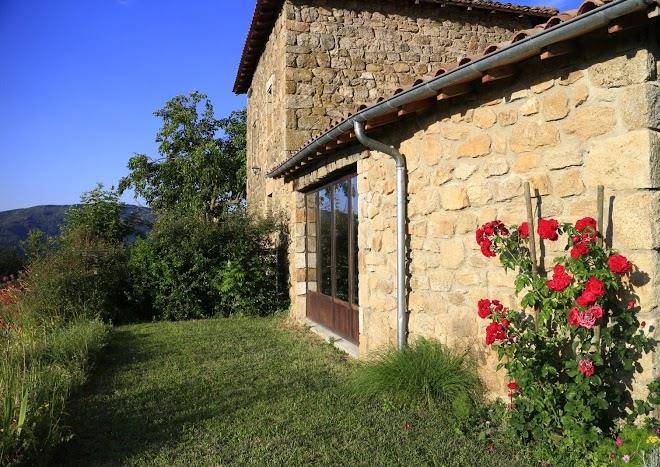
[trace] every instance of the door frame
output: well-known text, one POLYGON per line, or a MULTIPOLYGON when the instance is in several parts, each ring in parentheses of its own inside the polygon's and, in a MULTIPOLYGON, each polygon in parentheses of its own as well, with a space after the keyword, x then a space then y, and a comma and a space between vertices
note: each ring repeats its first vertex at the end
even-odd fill
POLYGON ((305 244, 305 251, 309 251, 308 245, 310 240, 308 219, 310 194, 314 194, 313 198, 316 221, 315 227, 316 255, 316 262, 315 266, 317 290, 310 290, 309 286, 310 278, 310 270, 309 257, 306 253, 306 317, 355 344, 359 344, 359 307, 355 287, 358 272, 355 263, 356 248, 357 240, 355 230, 355 221, 353 212, 354 194, 357 200, 357 175, 354 169, 348 173, 329 180, 305 192, 305 223, 306 227, 305 244), (320 289, 322 276, 320 251, 320 206, 318 193, 321 189, 334 187, 343 181, 349 181, 348 208, 348 301, 337 298, 337 281, 336 272, 337 248, 335 196, 335 188, 331 189, 331 259, 330 263, 331 281, 331 296, 321 293, 320 289), (351 182, 355 177, 355 183, 351 182))

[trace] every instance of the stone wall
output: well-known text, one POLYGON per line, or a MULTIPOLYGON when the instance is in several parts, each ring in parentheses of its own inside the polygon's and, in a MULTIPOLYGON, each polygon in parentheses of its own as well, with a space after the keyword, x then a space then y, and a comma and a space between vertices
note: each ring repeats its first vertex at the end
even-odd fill
POLYGON ((280 15, 274 26, 268 42, 252 79, 252 85, 248 94, 247 117, 247 183, 248 203, 253 211, 263 214, 278 209, 288 208, 281 196, 284 185, 281 180, 273 180, 265 177, 265 172, 273 166, 274 162, 285 159, 283 125, 285 114, 285 65, 283 61, 286 45, 286 19, 280 15), (255 173, 253 167, 260 168, 255 173))
POLYGON ((441 66, 472 54, 480 53, 490 44, 510 38, 513 31, 531 27, 530 19, 502 13, 492 14, 486 10, 460 8, 436 4, 395 1, 365 0, 330 1, 325 0, 290 0, 285 8, 287 18, 286 59, 286 100, 287 114, 286 150, 295 152, 312 136, 329 126, 331 120, 341 117, 361 104, 368 104, 400 87, 409 86, 416 78, 432 76, 441 66))
POLYGON ((291 209, 278 198, 283 183, 265 178, 266 172, 302 146, 309 138, 328 126, 331 120, 345 114, 359 105, 373 102, 380 96, 391 94, 396 88, 411 84, 415 79, 433 74, 441 66, 467 55, 482 52, 488 44, 509 38, 513 31, 530 27, 531 19, 517 15, 435 5, 396 1, 366 0, 290 0, 285 3, 256 69, 248 96, 248 206, 259 213, 291 209), (251 167, 260 167, 260 173, 252 173, 251 167))
POLYGON ((481 52, 488 44, 509 38, 514 30, 531 27, 531 19, 516 15, 433 5, 373 0, 356 1, 312 0, 288 0, 284 5, 254 74, 248 96, 247 167, 247 199, 250 211, 260 214, 281 213, 288 217, 291 244, 289 253, 292 307, 295 316, 304 316, 305 271, 304 248, 304 197, 280 179, 274 180, 266 178, 267 171, 299 149, 306 140, 329 125, 330 121, 361 104, 367 103, 436 70, 440 66, 469 54, 481 52))
MULTIPOLYGON (((568 222, 596 213, 596 186, 605 185, 607 240, 637 265, 641 273, 632 275, 642 308, 640 319, 657 326, 660 309, 660 111, 657 44, 648 30, 616 40, 585 40, 580 43, 583 54, 546 63, 535 59, 520 65, 522 72, 513 82, 445 102, 411 120, 387 126, 375 136, 401 148, 409 167, 409 232, 411 237, 409 299, 411 340, 418 336, 434 337, 453 347, 467 348, 477 356, 482 376, 493 393, 504 393, 503 375, 495 374, 496 355, 484 345, 485 321, 477 317, 476 303, 481 297, 499 298, 509 305, 516 303, 512 288, 513 275, 504 273, 498 261, 481 256, 473 234, 479 224, 497 218, 514 225, 526 219, 522 182, 530 181, 534 192, 535 216, 552 217, 568 222)), ((394 166, 390 158, 380 153, 364 154, 360 150, 352 156, 357 160, 359 206, 360 356, 395 342, 396 316, 395 271, 396 223, 394 166)), ((645 374, 636 384, 644 384, 657 373, 658 355, 644 359, 645 374)), ((546 269, 563 245, 545 241, 542 252, 546 269)), ((298 181, 297 189, 317 179, 319 174, 310 174, 298 181)))

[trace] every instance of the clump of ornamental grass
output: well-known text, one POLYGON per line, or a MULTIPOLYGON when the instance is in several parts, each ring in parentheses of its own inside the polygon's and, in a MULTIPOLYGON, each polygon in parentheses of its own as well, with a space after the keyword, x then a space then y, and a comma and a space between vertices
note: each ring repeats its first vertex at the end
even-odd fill
POLYGON ((367 399, 382 399, 404 407, 419 406, 443 406, 460 418, 467 418, 483 400, 483 388, 474 368, 473 362, 467 353, 461 353, 451 350, 437 341, 424 339, 419 339, 403 350, 390 350, 382 352, 373 359, 360 365, 351 380, 351 388, 355 396, 367 399))

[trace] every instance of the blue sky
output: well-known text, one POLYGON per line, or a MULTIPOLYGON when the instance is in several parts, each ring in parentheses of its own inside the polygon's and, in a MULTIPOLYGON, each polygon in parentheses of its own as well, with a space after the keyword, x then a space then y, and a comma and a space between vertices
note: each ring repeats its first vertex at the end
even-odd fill
POLYGON ((208 94, 219 117, 245 105, 245 96, 233 96, 232 85, 255 0, 184 0, 0 0, 0 210, 43 204, 65 204, 77 201, 81 193, 99 181, 111 186, 126 173, 126 162, 135 151, 155 155, 154 138, 160 122, 151 114, 171 97, 197 89, 208 94))
MULTIPOLYGON (((245 96, 233 96, 231 89, 255 0, 0 0, 0 178, 0 210, 44 204, 69 204, 77 201, 81 193, 91 188, 99 181, 110 187, 126 174, 126 162, 133 153, 156 154, 154 138, 160 122, 151 114, 171 97, 194 90, 204 91, 211 99, 219 117, 245 105, 245 96)), ((562 9, 574 7, 576 0, 556 0, 555 5, 562 9)), ((135 202, 129 193, 124 200, 135 202)))

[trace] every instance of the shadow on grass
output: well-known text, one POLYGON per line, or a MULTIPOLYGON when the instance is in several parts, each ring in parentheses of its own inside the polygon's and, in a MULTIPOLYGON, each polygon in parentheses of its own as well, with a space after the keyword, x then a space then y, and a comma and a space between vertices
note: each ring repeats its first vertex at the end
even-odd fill
MULTIPOLYGON (((220 427, 216 422, 213 428, 223 432, 237 412, 249 412, 258 406, 277 406, 282 399, 290 398, 292 389, 306 388, 307 396, 327 390, 333 385, 326 370, 305 365, 291 367, 285 353, 288 342, 280 340, 268 330, 258 339, 243 340, 240 335, 225 336, 225 347, 206 350, 205 346, 215 347, 208 335, 160 336, 156 330, 144 332, 142 327, 115 328, 103 353, 98 359, 89 383, 74 396, 68 407, 69 416, 65 421, 73 436, 55 454, 52 465, 121 465, 151 458, 160 451, 175 452, 178 444, 187 442, 193 432, 203 431, 207 420, 218 419, 223 421, 220 427), (233 352, 227 352, 227 347, 233 347, 233 352)), ((216 449, 224 442, 220 439, 214 439, 216 449)))

